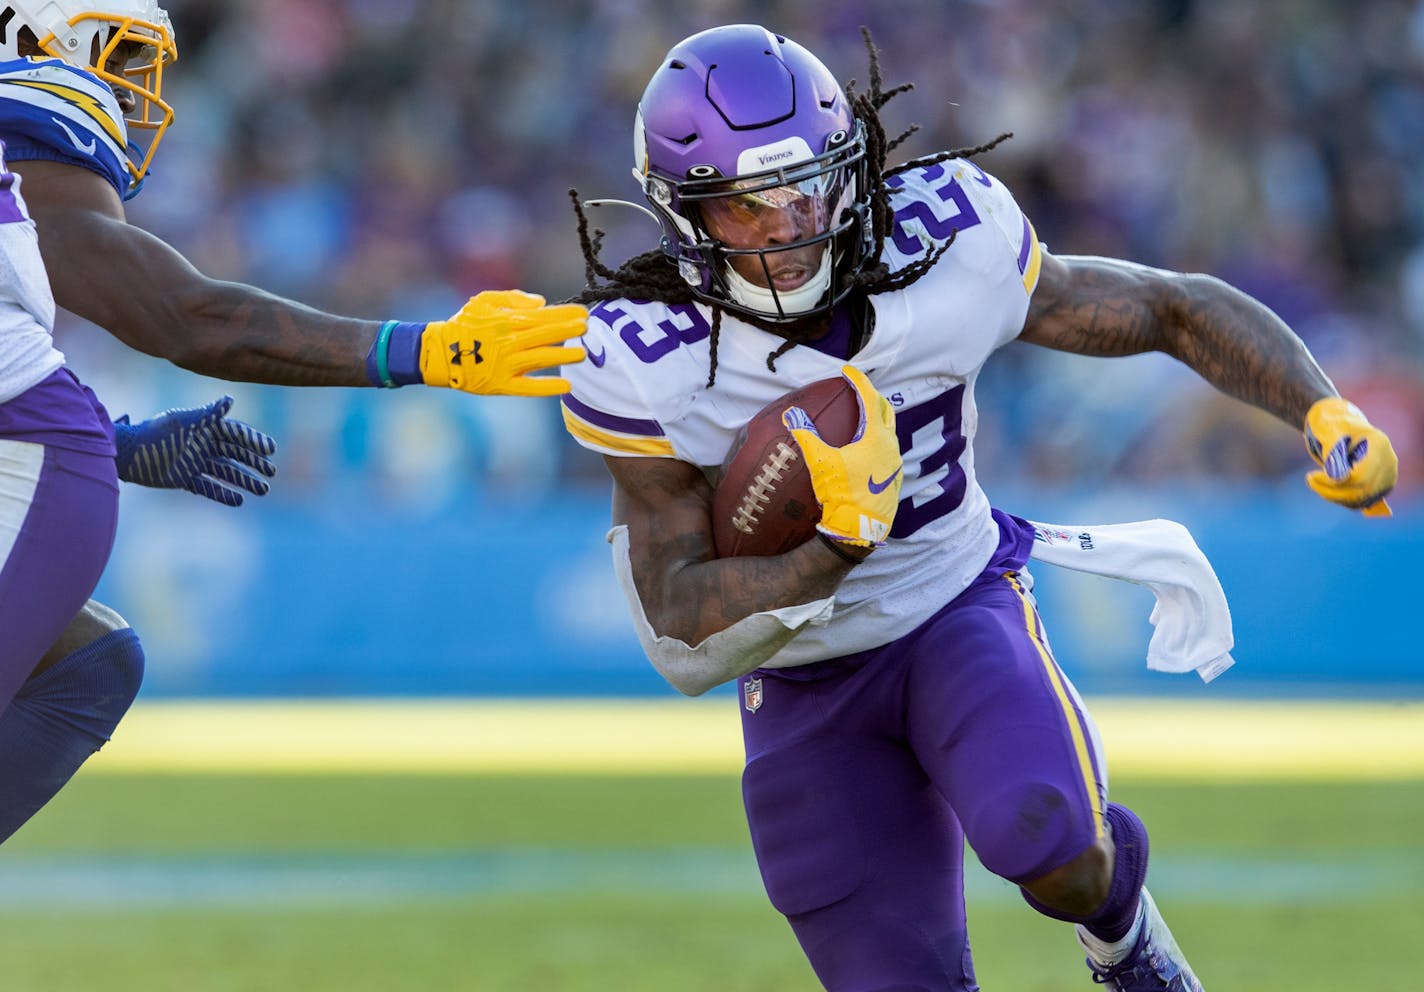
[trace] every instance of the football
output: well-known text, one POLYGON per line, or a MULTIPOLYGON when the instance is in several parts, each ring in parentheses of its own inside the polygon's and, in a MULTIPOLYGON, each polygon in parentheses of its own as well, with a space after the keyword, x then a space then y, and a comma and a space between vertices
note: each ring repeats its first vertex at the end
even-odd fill
POLYGON ((788 407, 800 406, 815 424, 824 442, 840 447, 853 439, 860 426, 861 410, 857 395, 847 380, 838 376, 809 384, 774 401, 753 416, 739 434, 723 464, 713 498, 714 544, 719 557, 779 555, 813 537, 821 513, 802 454, 781 416, 788 407))

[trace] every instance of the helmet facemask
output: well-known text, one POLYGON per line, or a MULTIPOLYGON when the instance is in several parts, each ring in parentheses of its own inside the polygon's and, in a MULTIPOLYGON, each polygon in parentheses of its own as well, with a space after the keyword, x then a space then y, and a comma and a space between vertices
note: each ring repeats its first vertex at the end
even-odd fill
MULTIPOLYGON (((722 177, 713 166, 693 166, 689 179, 669 186, 673 195, 664 210, 676 210, 689 242, 681 256, 683 276, 694 289, 725 308, 773 322, 788 322, 827 311, 847 296, 850 284, 834 285, 840 275, 856 267, 863 254, 865 211, 857 202, 863 185, 864 143, 860 124, 852 134, 841 128, 828 137, 823 153, 786 166, 722 177)), ((748 163, 785 154, 792 149, 750 149, 741 156, 748 163)))
POLYGON ((169 15, 152 0, 66 0, 42 2, 11 0, 18 15, 10 26, 12 38, 22 26, 31 29, 39 48, 47 54, 89 71, 116 91, 133 95, 134 107, 124 115, 129 129, 151 132, 146 149, 130 138, 127 149, 133 190, 146 175, 162 135, 175 118, 172 108, 161 97, 164 68, 178 58, 169 15))

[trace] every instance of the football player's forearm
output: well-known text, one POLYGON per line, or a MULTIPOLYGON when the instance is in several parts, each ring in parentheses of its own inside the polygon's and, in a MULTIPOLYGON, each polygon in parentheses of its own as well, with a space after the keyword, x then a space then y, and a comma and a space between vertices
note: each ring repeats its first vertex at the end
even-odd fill
POLYGON ((627 526, 631 570, 639 601, 650 626, 658 636, 674 638, 691 647, 757 613, 815 602, 832 595, 853 566, 817 537, 781 556, 717 558, 710 519, 712 488, 698 468, 674 459, 609 457, 605 460, 614 481, 612 523, 627 526))
MULTIPOLYGON (((659 635, 673 637, 692 646, 752 615, 813 602, 833 595, 853 565, 837 555, 819 539, 815 538, 781 556, 729 558, 695 561, 667 570, 661 588, 641 596, 648 607, 649 621, 659 635)), ((656 551, 665 555, 678 549, 664 547, 656 551)), ((697 542, 697 537, 685 537, 680 543, 697 542)), ((711 553, 710 540, 705 538, 707 556, 711 553)))
POLYGON ((199 373, 223 379, 289 385, 369 385, 364 361, 380 324, 328 315, 247 285, 211 279, 197 270, 182 254, 157 237, 99 209, 49 204, 37 220, 41 247, 57 304, 109 331, 131 347, 199 373))
MULTIPOLYGON (((331 315, 241 284, 209 282, 178 298, 179 309, 162 322, 178 333, 154 332, 160 355, 185 369, 223 379, 293 386, 369 386, 365 360, 380 324, 331 315)), ((131 333, 144 335, 143 324, 138 324, 131 333)))
POLYGON ((1223 392, 1270 412, 1298 430, 1310 406, 1318 399, 1335 394, 1335 389, 1291 328, 1260 302, 1210 275, 1174 273, 1108 257, 1045 257, 1044 275, 1033 297, 1022 339, 1033 343, 1091 357, 1117 357, 1160 351, 1179 359, 1223 392))
POLYGON ((1189 366, 1221 391, 1274 415, 1294 429, 1300 429, 1311 406, 1318 400, 1337 392, 1304 344, 1280 318, 1259 301, 1217 279, 1203 275, 1178 276, 1164 350, 1189 366))

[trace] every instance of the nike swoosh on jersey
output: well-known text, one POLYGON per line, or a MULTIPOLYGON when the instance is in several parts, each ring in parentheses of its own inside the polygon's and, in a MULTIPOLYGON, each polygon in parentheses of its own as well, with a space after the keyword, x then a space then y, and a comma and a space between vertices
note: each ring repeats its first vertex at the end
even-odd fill
POLYGON ((585 345, 586 352, 588 360, 596 367, 603 367, 606 360, 606 349, 595 352, 591 346, 585 345))
POLYGON ((92 136, 86 144, 80 141, 78 136, 62 118, 52 116, 52 120, 61 128, 74 146, 79 150, 88 155, 93 155, 97 147, 97 141, 92 136))
POLYGON ((877 483, 872 476, 868 477, 868 487, 870 492, 877 495, 885 491, 894 481, 899 476, 901 469, 898 469, 881 483, 877 483))

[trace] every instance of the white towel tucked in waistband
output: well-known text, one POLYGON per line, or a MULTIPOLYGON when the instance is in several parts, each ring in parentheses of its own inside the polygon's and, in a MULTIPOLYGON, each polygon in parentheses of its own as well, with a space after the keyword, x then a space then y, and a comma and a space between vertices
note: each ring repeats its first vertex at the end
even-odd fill
POLYGON ((1149 587, 1157 599, 1149 620, 1155 629, 1148 646, 1147 664, 1150 669, 1177 673, 1196 670, 1205 683, 1211 681, 1235 663, 1229 652, 1234 644, 1229 606, 1216 574, 1188 530, 1178 522, 1158 519, 1130 523, 1086 526, 1031 522, 1037 532, 1031 558, 1078 571, 1120 579, 1149 587))

